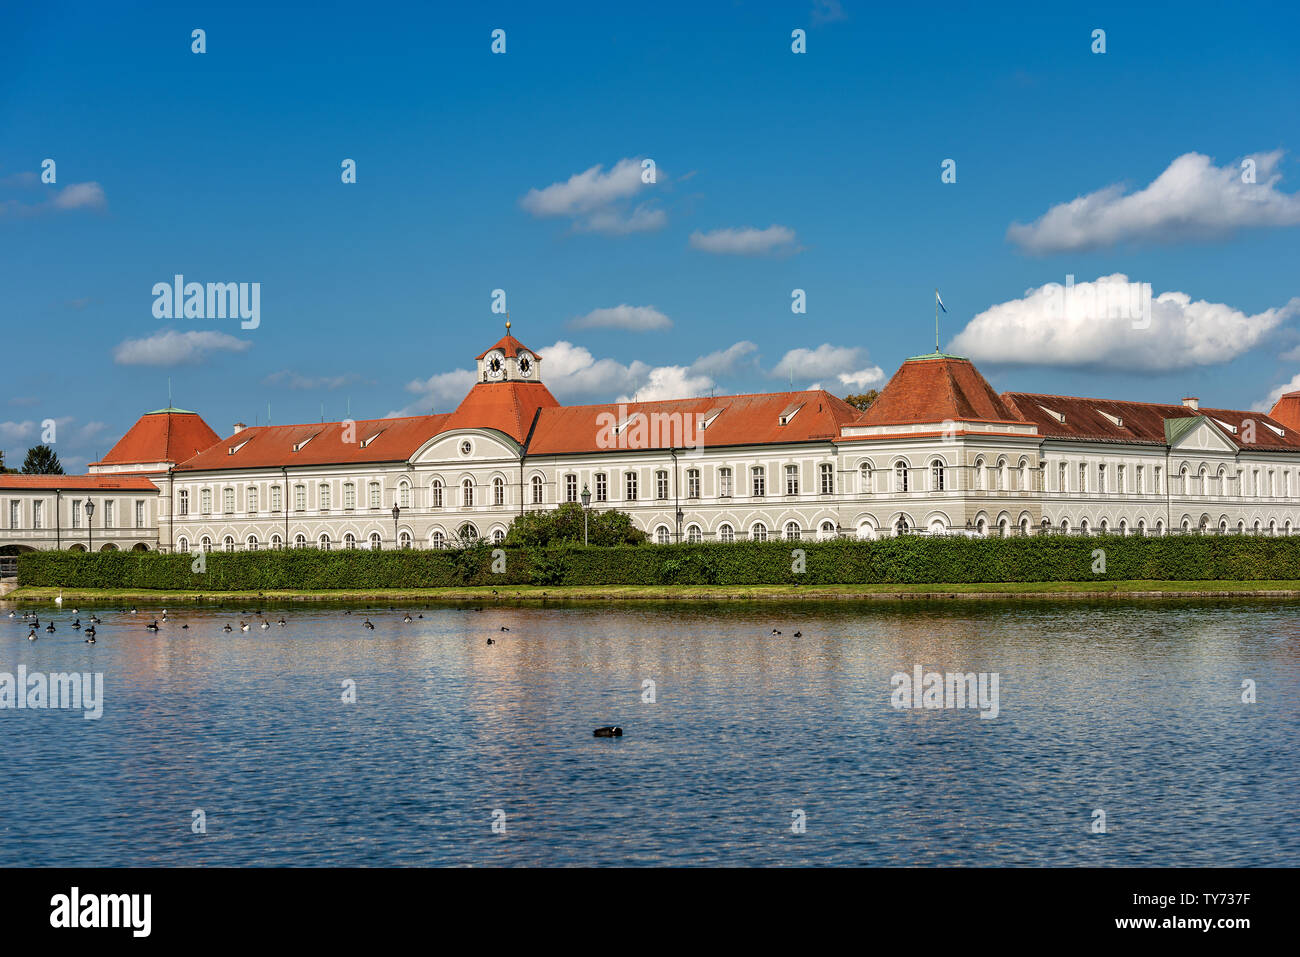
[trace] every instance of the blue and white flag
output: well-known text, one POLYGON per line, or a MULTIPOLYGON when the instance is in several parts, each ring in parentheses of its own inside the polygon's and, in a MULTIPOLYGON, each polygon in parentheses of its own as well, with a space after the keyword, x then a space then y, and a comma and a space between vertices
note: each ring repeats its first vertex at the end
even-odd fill
POLYGON ((943 303, 938 290, 936 287, 935 292, 936 300, 938 305, 945 313, 947 312, 946 307, 943 303))

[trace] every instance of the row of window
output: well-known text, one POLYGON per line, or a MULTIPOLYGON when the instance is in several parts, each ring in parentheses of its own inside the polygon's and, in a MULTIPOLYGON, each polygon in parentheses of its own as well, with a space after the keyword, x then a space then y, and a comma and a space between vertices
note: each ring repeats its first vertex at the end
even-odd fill
MULTIPOLYGON (((112 529, 128 526, 119 526, 117 519, 116 500, 106 499, 96 504, 94 511, 83 513, 83 500, 70 500, 70 528, 77 529, 89 526, 94 516, 99 515, 99 528, 112 529)), ((31 529, 39 530, 47 527, 45 501, 35 498, 31 503, 31 529)), ((11 499, 8 504, 8 529, 23 529, 22 499, 11 499)), ((140 529, 146 528, 146 501, 138 500, 133 503, 134 507, 134 528, 140 529)))
MULTIPOLYGON (((338 543, 344 549, 367 547, 372 550, 383 549, 383 538, 377 530, 362 540, 350 532, 344 534, 338 543)), ((475 525, 467 523, 457 531, 461 541, 467 543, 475 541, 480 537, 475 525)), ((320 533, 312 544, 316 549, 331 550, 336 541, 327 533, 320 533)), ((253 551, 259 550, 262 543, 256 534, 249 534, 242 543, 242 548, 253 551)), ((241 546, 232 535, 225 535, 221 543, 222 551, 237 551, 241 546)), ((407 549, 412 548, 412 536, 408 530, 402 530, 398 537, 398 548, 407 549)), ((445 548, 448 543, 443 531, 435 531, 431 537, 431 543, 434 548, 445 548)), ((204 534, 197 541, 198 548, 205 552, 210 552, 214 544, 212 537, 204 534)), ((266 542, 270 549, 281 549, 285 541, 279 533, 273 533, 266 542)), ((292 547, 305 548, 309 547, 307 536, 301 532, 293 537, 292 547)), ((181 536, 177 538, 177 551, 189 552, 191 543, 189 537, 181 536)), ((501 544, 505 538, 505 530, 499 528, 494 530, 491 537, 495 544, 501 544)))

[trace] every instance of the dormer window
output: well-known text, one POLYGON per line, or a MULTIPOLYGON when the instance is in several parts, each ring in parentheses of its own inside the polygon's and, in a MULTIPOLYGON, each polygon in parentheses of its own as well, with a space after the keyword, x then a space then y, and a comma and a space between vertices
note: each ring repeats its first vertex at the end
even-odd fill
POLYGON ((781 426, 787 425, 801 409, 804 403, 794 403, 788 406, 781 412, 777 423, 781 426))
POLYGON ((711 425, 723 411, 723 407, 716 407, 707 412, 699 419, 697 429, 704 430, 710 427, 711 425))
POLYGON ((1040 409, 1052 417, 1061 424, 1065 423, 1065 414, 1053 410, 1039 404, 1040 409))
POLYGON ((1285 429, 1280 428, 1267 422, 1263 422, 1264 425, 1276 434, 1279 438, 1285 437, 1286 434, 1285 429))
POLYGON ((250 438, 228 448, 228 455, 234 455, 247 444, 252 439, 250 438))
POLYGON ((614 435, 619 435, 642 414, 638 410, 631 413, 616 426, 614 430, 614 435))
POLYGON ((1102 410, 1096 410, 1101 415, 1117 427, 1123 427, 1123 422, 1122 417, 1110 414, 1102 410))
POLYGON ((364 440, 360 444, 360 448, 366 448, 381 435, 382 435, 385 430, 381 429, 364 440))
POLYGON ((311 440, 315 438, 318 433, 314 433, 292 447, 292 451, 296 453, 306 446, 311 440))

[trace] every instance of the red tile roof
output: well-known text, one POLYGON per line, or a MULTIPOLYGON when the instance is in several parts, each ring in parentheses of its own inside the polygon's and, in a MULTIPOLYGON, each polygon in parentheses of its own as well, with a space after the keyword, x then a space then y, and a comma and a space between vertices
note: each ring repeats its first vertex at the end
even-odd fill
POLYGON ((952 421, 1023 422, 1014 409, 1007 406, 968 359, 939 354, 909 358, 889 381, 880 395, 854 425, 877 426, 952 421))
POLYGON ((1300 391, 1287 393, 1280 397, 1269 414, 1273 420, 1284 425, 1290 430, 1300 431, 1300 391))
POLYGON ((165 409, 143 415, 113 447, 105 457, 92 465, 123 465, 127 464, 178 463, 213 445, 220 438, 197 413, 174 409, 165 409))
POLYGON ((176 472, 191 471, 338 464, 394 462, 407 460, 429 439, 443 431, 447 415, 409 417, 356 421, 354 433, 346 436, 343 423, 338 422, 246 428, 176 466, 176 472))
POLYGON ((1096 441, 1166 444, 1165 420, 1203 416, 1235 428, 1237 433, 1220 427, 1220 431, 1239 448, 1250 450, 1300 451, 1300 432, 1259 412, 1205 408, 1193 409, 1181 405, 1020 393, 1003 393, 1002 398, 1025 418, 1035 424, 1041 434, 1056 438, 1074 438, 1096 441), (1247 419, 1254 420, 1254 443, 1245 442, 1247 419), (1283 430, 1286 435, 1278 436, 1268 424, 1283 430), (1119 418, 1122 424, 1117 424, 1102 413, 1119 418), (1063 414, 1065 422, 1059 421, 1051 412, 1063 414))
POLYGON ((145 491, 157 493, 158 487, 145 476, 120 473, 100 475, 31 475, 0 473, 0 490, 29 490, 33 489, 56 490, 145 491))
POLYGON ((519 351, 526 351, 532 354, 532 350, 527 349, 524 345, 508 333, 504 337, 495 344, 475 358, 481 359, 493 350, 501 350, 506 357, 515 357, 519 351))
POLYGON ((448 416, 442 427, 443 431, 468 428, 480 428, 495 429, 522 443, 527 436, 537 409, 558 407, 559 403, 541 382, 510 381, 506 382, 478 383, 474 385, 455 411, 448 416))
POLYGON ((858 410, 822 389, 805 391, 567 407, 545 408, 540 414, 528 448, 528 455, 557 455, 603 451, 599 443, 602 437, 608 445, 611 438, 610 426, 626 423, 621 436, 627 444, 622 447, 664 449, 698 441, 707 447, 828 440, 838 437, 841 426, 858 418, 858 410), (644 434, 631 417, 636 412, 646 415, 644 434), (785 426, 780 424, 781 416, 797 405, 798 410, 785 426), (697 417, 702 416, 708 427, 696 434, 697 417), (656 416, 680 416, 676 420, 652 418, 656 416))

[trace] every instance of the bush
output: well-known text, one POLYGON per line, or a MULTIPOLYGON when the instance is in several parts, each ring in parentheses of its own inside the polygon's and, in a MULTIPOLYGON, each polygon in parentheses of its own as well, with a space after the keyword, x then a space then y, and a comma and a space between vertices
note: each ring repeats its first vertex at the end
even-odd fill
MULTIPOLYGON (((507 532, 505 544, 511 547, 532 547, 565 544, 582 545, 584 540, 584 509, 578 503, 565 503, 554 509, 530 511, 515 518, 507 532)), ((604 511, 587 510, 587 537, 590 545, 605 547, 642 544, 648 539, 646 533, 636 528, 628 514, 613 509, 604 511)))
POLYGON ((19 556, 19 582, 24 585, 75 588, 217 591, 311 590, 456 587, 465 585, 802 584, 806 585, 1144 580, 1300 580, 1300 537, 1174 536, 1161 538, 1040 536, 1008 539, 931 538, 907 536, 878 541, 762 542, 585 547, 573 545, 493 548, 483 543, 459 550, 353 551, 281 550, 206 554, 204 573, 191 571, 192 556, 134 552, 87 553, 66 551, 30 552, 19 556), (804 572, 795 572, 795 548, 804 551, 804 572), (1105 553, 1105 572, 1093 573, 1098 550, 1105 553), (493 573, 494 555, 504 555, 504 572, 493 573))

